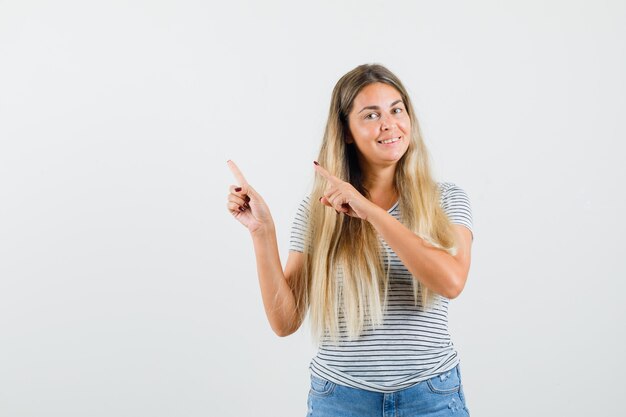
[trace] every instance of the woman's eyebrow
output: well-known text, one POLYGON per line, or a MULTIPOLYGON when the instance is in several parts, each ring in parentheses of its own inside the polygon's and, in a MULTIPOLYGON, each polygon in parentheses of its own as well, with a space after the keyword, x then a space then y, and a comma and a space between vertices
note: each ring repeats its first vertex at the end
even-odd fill
MULTIPOLYGON (((377 110, 381 107, 374 105, 370 106, 367 106, 365 107, 356 114, 358 114, 365 110, 369 109, 376 110, 377 110)), ((403 101, 401 100, 403 99, 399 99, 390 104, 389 108, 390 107, 392 107, 397 104, 403 101)))

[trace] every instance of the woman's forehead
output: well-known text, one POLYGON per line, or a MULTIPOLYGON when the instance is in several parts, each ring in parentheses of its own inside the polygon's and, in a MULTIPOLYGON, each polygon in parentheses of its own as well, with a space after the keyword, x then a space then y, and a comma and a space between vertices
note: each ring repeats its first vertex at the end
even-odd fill
POLYGON ((355 98, 352 106, 357 112, 361 110, 362 107, 375 106, 385 108, 392 105, 399 100, 402 100, 402 96, 396 88, 388 84, 377 82, 368 85, 361 89, 355 98))

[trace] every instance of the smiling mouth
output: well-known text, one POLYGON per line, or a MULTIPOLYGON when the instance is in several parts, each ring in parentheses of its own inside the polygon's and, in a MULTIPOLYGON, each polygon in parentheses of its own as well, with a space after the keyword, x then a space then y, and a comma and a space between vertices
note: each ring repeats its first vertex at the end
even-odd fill
POLYGON ((380 144, 387 144, 394 143, 400 140, 402 138, 400 137, 394 137, 396 138, 391 138, 386 140, 376 141, 380 144))

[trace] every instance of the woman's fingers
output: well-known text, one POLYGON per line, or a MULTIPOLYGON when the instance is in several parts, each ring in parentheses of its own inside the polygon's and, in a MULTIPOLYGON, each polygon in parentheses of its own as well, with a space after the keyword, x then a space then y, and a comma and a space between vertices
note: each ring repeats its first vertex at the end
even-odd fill
POLYGON ((236 204, 239 206, 246 208, 248 207, 248 205, 245 198, 243 198, 235 194, 232 193, 228 195, 228 201, 236 204))
POLYGON ((337 209, 338 209, 340 204, 338 203, 341 202, 342 197, 340 192, 338 191, 336 191, 336 192, 327 197, 327 198, 331 205, 337 209))
POLYGON ((334 209, 338 212, 349 213, 349 206, 343 203, 343 196, 340 190, 333 186, 329 186, 320 199, 320 202, 326 206, 334 209))
POLYGON ((330 184, 335 186, 344 181, 342 181, 338 178, 333 175, 329 172, 316 161, 314 161, 315 166, 314 167, 315 171, 327 180, 330 184))
POLYGON ((316 172, 329 182, 326 190, 320 200, 325 205, 333 208, 337 211, 347 213, 350 211, 349 205, 344 202, 345 198, 341 190, 345 189, 345 182, 341 180, 333 175, 323 167, 314 161, 314 168, 316 172))
POLYGON ((335 186, 328 185, 326 188, 326 189, 322 195, 328 199, 334 194, 337 192, 337 188, 333 187, 335 186))
POLYGON ((255 190, 247 181, 237 166, 232 160, 228 160, 227 163, 229 167, 235 178, 239 184, 238 188, 241 188, 240 194, 248 195, 247 201, 250 201, 250 196, 258 200, 262 200, 260 196, 255 190))
POLYGON ((337 189, 333 186, 329 184, 326 189, 321 199, 320 200, 321 203, 329 207, 333 207, 332 204, 332 200, 331 202, 332 197, 337 191, 337 189))
POLYGON ((338 187, 333 186, 329 186, 324 194, 327 199, 333 206, 337 207, 339 202, 343 200, 345 196, 342 189, 338 187))
POLYGON ((332 207, 331 203, 328 200, 325 196, 324 196, 320 198, 320 202, 324 205, 330 207, 332 207))
POLYGON ((237 166, 232 160, 228 160, 227 163, 229 167, 235 178, 240 185, 241 186, 247 185, 247 182, 245 178, 237 166))
POLYGON ((246 208, 236 203, 230 201, 227 203, 227 207, 229 211, 233 214, 237 214, 238 212, 242 212, 246 210, 246 208))
POLYGON ((324 196, 320 200, 321 203, 326 206, 333 209, 337 212, 340 212, 347 213, 351 210, 345 205, 343 205, 339 207, 336 207, 329 202, 328 201, 324 196))
POLYGON ((315 161, 314 162, 314 168, 317 174, 321 175, 327 181, 328 186, 319 202, 340 212, 355 217, 361 217, 355 210, 355 205, 363 204, 362 200, 367 200, 348 182, 346 182, 335 176, 315 161))
POLYGON ((229 189, 231 194, 242 199, 245 202, 249 202, 250 198, 247 191, 245 186, 243 187, 238 186, 234 185, 231 185, 229 189))
POLYGON ((250 208, 248 203, 250 200, 249 194, 253 192, 240 170, 233 161, 229 160, 227 163, 230 169, 239 185, 231 185, 229 189, 230 193, 228 196, 228 200, 227 207, 232 214, 235 215, 240 212, 242 212, 250 208))
POLYGON ((237 166, 233 161, 229 160, 227 163, 232 173, 236 180, 236 185, 231 185, 227 199, 227 208, 232 215, 251 232, 253 232, 267 225, 272 225, 273 221, 269 209, 263 199, 247 181, 237 166))
POLYGON ((232 184, 229 188, 230 193, 234 195, 236 195, 242 197, 246 195, 246 193, 243 188, 244 187, 233 185, 232 184))

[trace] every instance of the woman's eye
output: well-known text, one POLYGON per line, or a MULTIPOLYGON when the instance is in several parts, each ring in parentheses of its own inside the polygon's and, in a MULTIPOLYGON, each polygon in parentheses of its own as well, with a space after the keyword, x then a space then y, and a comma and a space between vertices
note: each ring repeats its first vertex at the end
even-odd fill
POLYGON ((404 110, 400 108, 396 108, 391 111, 395 114, 398 114, 402 112, 404 110))
POLYGON ((378 114, 376 113, 371 113, 367 115, 366 118, 367 119, 372 119, 378 116, 378 114))

